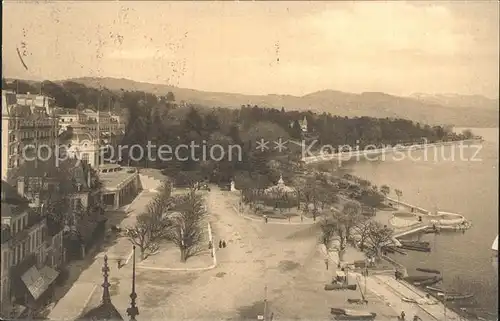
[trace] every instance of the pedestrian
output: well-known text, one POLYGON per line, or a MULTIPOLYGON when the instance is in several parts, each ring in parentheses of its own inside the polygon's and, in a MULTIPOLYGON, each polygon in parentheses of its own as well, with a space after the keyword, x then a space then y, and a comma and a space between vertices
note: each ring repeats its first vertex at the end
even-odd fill
POLYGON ((264 215, 265 224, 266 223, 268 223, 268 219, 267 215, 264 215))
POLYGON ((405 313, 403 310, 401 313, 401 317, 400 317, 402 321, 406 320, 405 319, 405 313))
POLYGON ((121 259, 118 259, 117 262, 118 269, 120 269, 122 267, 121 263, 121 259))
POLYGON ((301 222, 305 221, 304 220, 304 218, 302 214, 301 216, 301 222))
POLYGON ((222 242, 222 248, 226 248, 226 242, 224 239, 222 242))
POLYGON ((396 270, 395 273, 395 279, 398 280, 399 278, 399 271, 396 270))
POLYGON ((221 250, 222 246, 222 240, 220 240, 219 243, 219 247, 221 250))
POLYGON ((211 239, 208 243, 208 249, 211 250, 213 246, 212 243, 211 239))
POLYGON ((326 270, 330 269, 329 268, 329 262, 328 258, 325 258, 324 263, 325 261, 326 270))
POLYGON ((272 312, 270 316, 270 321, 272 321, 274 317, 274 312, 272 312))
POLYGON ((416 315, 413 317, 413 321, 418 321, 422 319, 416 315))

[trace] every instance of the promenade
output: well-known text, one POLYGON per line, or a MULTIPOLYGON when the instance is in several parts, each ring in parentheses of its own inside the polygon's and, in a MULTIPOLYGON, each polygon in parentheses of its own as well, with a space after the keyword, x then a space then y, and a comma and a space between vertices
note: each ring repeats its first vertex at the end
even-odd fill
MULTIPOLYGON (((408 146, 406 145, 399 145, 374 149, 352 150, 334 153, 320 153, 316 155, 308 156, 302 158, 302 161, 308 164, 325 161, 333 160, 346 161, 355 158, 371 156, 388 153, 418 150, 448 146, 460 144, 468 144, 481 143, 481 140, 477 139, 471 139, 467 140, 464 140, 445 142, 425 144, 417 143, 408 146)), ((302 147, 302 144, 296 142, 292 142, 298 145, 302 147)))

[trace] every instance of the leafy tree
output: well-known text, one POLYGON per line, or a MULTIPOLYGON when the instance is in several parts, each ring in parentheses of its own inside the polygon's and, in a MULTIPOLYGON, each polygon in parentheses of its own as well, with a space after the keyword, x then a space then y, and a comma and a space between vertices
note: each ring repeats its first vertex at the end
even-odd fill
POLYGON ((399 202, 401 197, 402 197, 403 194, 401 190, 397 189, 394 190, 396 195, 398 199, 398 203, 399 202))
POLYGON ((297 119, 292 123, 291 132, 290 134, 292 138, 299 140, 302 138, 302 130, 299 121, 297 119))
POLYGON ((380 188, 380 192, 386 197, 390 194, 390 190, 389 186, 385 185, 382 185, 380 188))
POLYGON ((166 96, 166 101, 170 103, 175 102, 175 95, 171 92, 169 91, 166 96))
POLYGON ((471 139, 475 136, 474 135, 470 129, 466 129, 462 131, 462 134, 465 139, 471 139))
POLYGON ((330 219, 324 218, 321 222, 320 224, 321 232, 320 240, 327 250, 328 251, 329 251, 336 232, 338 230, 338 226, 336 226, 336 222, 335 221, 330 219))
POLYGON ((344 204, 343 208, 341 213, 336 216, 340 224, 344 227, 347 242, 351 240, 352 229, 362 220, 365 218, 362 215, 362 210, 360 205, 358 202, 350 201, 344 204))
POLYGON ((10 90, 15 92, 19 94, 25 94, 29 92, 31 93, 35 93, 39 92, 39 87, 34 86, 25 81, 19 80, 6 81, 5 78, 2 78, 2 89, 5 90, 10 90))

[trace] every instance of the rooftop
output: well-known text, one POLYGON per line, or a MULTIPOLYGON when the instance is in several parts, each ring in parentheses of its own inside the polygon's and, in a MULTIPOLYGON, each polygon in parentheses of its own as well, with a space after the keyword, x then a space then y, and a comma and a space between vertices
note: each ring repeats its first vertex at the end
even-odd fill
POLYGON ((29 201, 24 197, 18 194, 17 189, 3 180, 1 182, 1 200, 2 204, 5 203, 17 205, 26 204, 28 204, 29 201))
POLYGON ((122 167, 120 171, 109 172, 105 173, 99 172, 99 177, 105 190, 112 190, 119 189, 121 185, 129 181, 137 175, 137 170, 132 167, 122 167))

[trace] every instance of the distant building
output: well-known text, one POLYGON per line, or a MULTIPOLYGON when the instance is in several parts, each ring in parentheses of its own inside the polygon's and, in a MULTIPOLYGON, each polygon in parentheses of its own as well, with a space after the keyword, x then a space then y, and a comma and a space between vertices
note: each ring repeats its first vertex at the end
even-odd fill
POLYGON ((125 124, 124 120, 121 116, 108 112, 98 112, 88 109, 81 111, 74 109, 58 109, 56 113, 59 120, 59 132, 62 144, 70 148, 68 150, 71 156, 79 158, 88 163, 94 168, 96 168, 103 163, 102 155, 105 155, 107 149, 112 148, 116 151, 118 146, 122 139, 125 132, 125 124))

